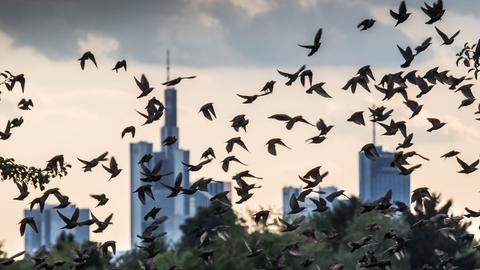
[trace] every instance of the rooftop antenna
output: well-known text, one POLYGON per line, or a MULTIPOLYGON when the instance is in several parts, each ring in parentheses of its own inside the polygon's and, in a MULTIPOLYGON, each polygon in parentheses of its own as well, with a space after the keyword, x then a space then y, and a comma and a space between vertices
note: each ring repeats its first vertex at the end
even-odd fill
POLYGON ((166 51, 166 78, 168 82, 170 79, 170 52, 168 48, 166 51))
MULTIPOLYGON (((376 123, 375 121, 372 121, 372 141, 373 145, 376 145, 376 131, 375 127, 376 123)), ((374 111, 376 108, 374 104, 372 108, 373 108, 374 111)))

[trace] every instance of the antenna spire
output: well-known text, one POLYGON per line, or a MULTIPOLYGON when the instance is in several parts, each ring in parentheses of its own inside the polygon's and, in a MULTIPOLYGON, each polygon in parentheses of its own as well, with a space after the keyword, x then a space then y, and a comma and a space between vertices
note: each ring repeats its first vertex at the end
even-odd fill
MULTIPOLYGON (((372 121, 372 142, 374 146, 376 143, 376 131, 375 127, 376 123, 375 121, 372 121)), ((373 108, 374 111, 376 108, 374 104, 372 108, 373 108)))
POLYGON ((170 52, 168 48, 166 51, 166 78, 168 82, 170 79, 170 52))

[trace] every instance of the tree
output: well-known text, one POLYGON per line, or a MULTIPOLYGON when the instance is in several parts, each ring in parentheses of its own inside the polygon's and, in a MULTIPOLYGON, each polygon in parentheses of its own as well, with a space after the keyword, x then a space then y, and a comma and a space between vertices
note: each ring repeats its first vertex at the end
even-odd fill
MULTIPOLYGON (((448 200, 445 204, 440 205, 441 197, 439 194, 432 194, 432 199, 424 201, 424 210, 414 213, 412 212, 407 215, 407 221, 410 226, 422 220, 428 221, 425 226, 418 226, 410 231, 410 241, 406 247, 410 255, 410 263, 411 269, 419 269, 425 264, 433 266, 439 264, 439 258, 436 254, 435 250, 440 250, 446 253, 447 255, 455 258, 453 263, 463 269, 474 269, 480 266, 480 257, 478 253, 471 248, 472 244, 470 241, 458 240, 455 241, 449 238, 443 236, 439 233, 439 229, 447 227, 448 226, 442 221, 435 220, 441 215, 449 215, 452 204, 452 200, 448 200)), ((455 237, 457 238, 468 233, 467 230, 470 224, 469 222, 460 221, 453 225, 455 237)))

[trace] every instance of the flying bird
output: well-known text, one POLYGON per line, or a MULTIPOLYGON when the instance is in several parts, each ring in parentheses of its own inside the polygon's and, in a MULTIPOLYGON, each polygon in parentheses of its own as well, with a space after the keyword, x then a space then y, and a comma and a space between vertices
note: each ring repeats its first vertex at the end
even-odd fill
POLYGON ((458 36, 460 32, 460 30, 459 29, 456 33, 451 36, 450 37, 446 35, 446 34, 436 27, 435 26, 435 30, 436 30, 438 34, 441 38, 443 42, 441 45, 449 45, 453 43, 456 36, 458 36))
POLYGON ((93 194, 89 196, 91 197, 98 201, 98 203, 96 207, 105 205, 109 200, 105 194, 93 194))
POLYGON ((375 24, 376 20, 372 19, 366 19, 362 21, 356 26, 361 30, 359 31, 364 31, 370 29, 375 24))
POLYGON ((276 146, 277 144, 285 147, 289 149, 292 149, 286 145, 280 138, 272 138, 266 143, 268 151, 271 155, 275 156, 277 155, 276 146))
POLYGON ((154 88, 152 86, 151 88, 148 80, 144 74, 142 74, 141 77, 140 81, 135 77, 134 77, 136 84, 141 91, 141 94, 136 98, 141 98, 146 96, 151 93, 154 88))
POLYGON ((118 165, 114 157, 112 156, 110 159, 109 167, 106 166, 102 164, 102 167, 111 175, 109 179, 110 180, 116 177, 121 173, 122 169, 119 169, 118 165))
POLYGON ((185 77, 178 77, 176 78, 163 83, 161 84, 167 86, 172 86, 176 85, 182 81, 182 80, 187 79, 193 79, 197 77, 195 76, 189 76, 185 77))
POLYGON ((87 51, 77 60, 80 61, 80 65, 82 70, 84 70, 85 64, 86 61, 89 60, 98 68, 95 58, 94 54, 90 51, 87 51))
POLYGON ((126 60, 119 60, 121 61, 117 61, 117 62, 113 68, 111 69, 116 71, 116 73, 118 73, 118 69, 124 68, 125 71, 127 71, 127 64, 126 60))
POLYGON ((303 48, 307 49, 311 50, 310 51, 307 56, 311 56, 317 52, 321 45, 320 38, 321 40, 322 34, 322 28, 319 28, 314 38, 314 40, 312 45, 303 45, 299 44, 297 45, 303 48))
POLYGON ((437 130, 443 127, 446 123, 442 122, 438 119, 434 118, 427 118, 427 120, 431 123, 432 127, 427 130, 429 132, 433 132, 431 131, 437 130))
POLYGON ((429 17, 429 20, 425 23, 428 24, 432 24, 440 20, 444 14, 445 13, 445 9, 443 7, 443 1, 441 0, 437 0, 437 2, 430 5, 425 2, 424 3, 425 6, 421 8, 424 13, 429 17))
POLYGON ((135 137, 135 133, 136 131, 134 126, 127 126, 129 127, 125 127, 122 132, 121 136, 122 140, 126 134, 128 133, 132 134, 131 135, 133 139, 135 137))
POLYGON ((323 87, 324 84, 325 86, 325 82, 321 82, 312 86, 307 90, 306 91, 307 94, 311 94, 314 92, 323 97, 328 98, 332 98, 326 91, 323 87))
POLYGON ((212 116, 216 118, 216 114, 214 109, 213 102, 212 104, 211 102, 204 105, 200 108, 199 113, 200 113, 201 111, 205 118, 206 118, 211 121, 213 120, 212 116))
POLYGON ((458 173, 469 174, 477 170, 477 166, 478 166, 480 160, 477 159, 477 160, 469 164, 468 164, 462 160, 460 158, 456 157, 457 162, 459 163, 462 168, 462 170, 458 171, 458 173))
POLYGON ((396 21, 395 27, 404 22, 408 19, 411 14, 412 13, 407 12, 407 9, 405 1, 402 1, 398 9, 398 12, 396 12, 392 10, 390 10, 390 14, 396 21))

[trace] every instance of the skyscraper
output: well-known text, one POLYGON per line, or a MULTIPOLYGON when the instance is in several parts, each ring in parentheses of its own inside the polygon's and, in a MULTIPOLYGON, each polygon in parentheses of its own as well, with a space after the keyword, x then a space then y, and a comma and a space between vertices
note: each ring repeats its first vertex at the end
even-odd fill
POLYGON ((360 202, 372 202, 382 197, 390 190, 392 190, 392 201, 400 201, 410 206, 410 176, 400 175, 397 169, 391 166, 390 165, 394 158, 395 153, 384 151, 381 146, 375 146, 379 155, 375 160, 370 160, 360 151, 359 156, 360 202))
MULTIPOLYGON (((70 205, 63 209, 56 209, 51 205, 46 205, 42 214, 39 209, 24 210, 24 217, 33 217, 35 221, 38 230, 38 234, 27 225, 24 236, 25 249, 27 253, 31 254, 40 248, 43 247, 49 248, 55 244, 59 236, 63 233, 72 234, 77 243, 82 243, 89 240, 89 227, 85 226, 77 227, 73 229, 61 229, 65 224, 58 215, 57 210, 65 216, 70 217, 76 209, 75 205, 70 205)), ((89 219, 89 209, 79 209, 79 221, 83 221, 89 219)))

